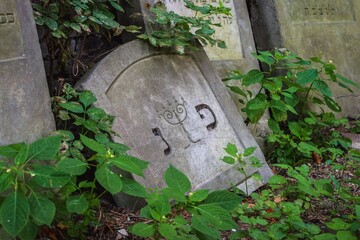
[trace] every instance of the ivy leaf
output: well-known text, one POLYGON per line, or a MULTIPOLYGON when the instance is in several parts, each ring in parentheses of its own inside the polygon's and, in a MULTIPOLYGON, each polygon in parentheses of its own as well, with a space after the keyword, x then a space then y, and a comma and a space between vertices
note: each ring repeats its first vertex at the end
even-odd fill
POLYGON ((123 186, 123 184, 120 176, 111 171, 108 166, 104 164, 103 166, 96 170, 95 175, 97 181, 108 191, 113 195, 121 191, 123 186))
POLYGON ((185 193, 191 190, 191 183, 187 176, 173 166, 171 164, 166 171, 165 170, 164 177, 165 181, 168 186, 168 187, 179 190, 180 192, 185 193))
POLYGON ((1 206, 0 213, 0 222, 4 230, 8 233, 13 237, 17 236, 25 227, 29 221, 30 211, 30 205, 27 199, 19 192, 15 191, 10 196, 6 197, 4 201, 1 206))

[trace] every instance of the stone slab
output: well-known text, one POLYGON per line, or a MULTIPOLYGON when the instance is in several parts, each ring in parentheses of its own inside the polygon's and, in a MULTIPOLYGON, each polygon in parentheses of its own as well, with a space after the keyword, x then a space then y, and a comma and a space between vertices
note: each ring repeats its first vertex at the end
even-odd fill
MULTIPOLYGON (((360 55, 357 50, 360 46, 360 1, 356 0, 282 0, 267 1, 255 0, 251 2, 250 7, 255 14, 251 16, 253 23, 254 32, 259 46, 267 46, 267 49, 276 47, 285 47, 301 56, 306 58, 322 54, 325 59, 332 60, 337 67, 338 73, 360 84, 360 55), (279 25, 279 31, 269 31, 269 25, 279 25), (269 24, 267 25, 261 24, 257 19, 262 18, 269 24), (281 39, 281 46, 279 46, 279 41, 275 35, 280 35, 281 39)), ((343 110, 343 114, 352 117, 357 117, 360 113, 360 89, 355 89, 354 93, 351 93, 337 85, 331 85, 335 100, 339 102, 343 110)))
POLYGON ((0 3, 0 145, 24 141, 30 142, 41 136, 47 135, 56 128, 51 109, 49 93, 40 49, 38 41, 38 37, 33 16, 31 5, 29 0, 1 0, 0 3))
MULTIPOLYGON (((221 78, 226 78, 228 72, 234 70, 239 70, 244 73, 250 70, 259 68, 258 62, 251 54, 257 51, 256 50, 247 7, 246 0, 223 0, 224 5, 231 8, 232 16, 220 15, 211 16, 211 20, 215 23, 221 23, 223 27, 215 27, 216 32, 214 37, 225 41, 227 45, 227 49, 223 49, 216 47, 206 46, 205 50, 210 59, 213 66, 221 78)), ((148 5, 152 6, 159 1, 153 0, 136 0, 131 2, 131 6, 124 3, 124 7, 127 14, 136 13, 141 13, 142 15, 132 18, 127 18, 124 16, 120 19, 127 19, 127 24, 134 24, 140 26, 145 30, 149 29, 143 16, 147 19, 153 17, 148 9, 148 5)), ((181 15, 189 16, 193 16, 194 12, 186 8, 183 0, 163 0, 160 2, 164 3, 169 11, 173 11, 181 15)), ((255 125, 250 128, 260 146, 264 149, 264 136, 268 133, 267 118, 267 114, 261 119, 259 124, 255 125)), ((247 116, 240 110, 244 107, 238 100, 238 95, 230 93, 235 104, 240 114, 245 118, 247 116)), ((215 5, 219 3, 219 0, 193 0, 193 4, 201 5, 208 4, 215 5)), ((123 40, 128 41, 135 39, 137 36, 132 34, 128 35, 125 32, 123 40)), ((254 86, 251 90, 256 94, 259 90, 259 86, 254 86)), ((228 83, 226 84, 234 85, 238 85, 238 82, 228 83)))
POLYGON ((163 172, 171 163, 189 176, 194 189, 201 188, 219 189, 239 185, 245 181, 245 176, 239 173, 236 166, 225 164, 219 159, 225 155, 224 147, 230 142, 236 144, 240 150, 253 146, 257 147, 255 154, 264 164, 261 168, 246 167, 247 177, 253 180, 254 174, 258 173, 263 177, 263 181, 251 181, 249 192, 253 191, 263 184, 272 174, 256 141, 244 123, 229 95, 227 90, 213 69, 207 56, 203 50, 178 56, 174 51, 157 50, 140 40, 135 40, 119 47, 106 57, 85 77, 79 87, 93 91, 98 99, 97 105, 103 108, 110 114, 116 116, 113 129, 120 134, 121 138, 113 137, 117 141, 124 142, 132 149, 131 154, 149 161, 150 165, 145 174, 146 178, 135 178, 140 182, 149 187, 164 187, 163 172))

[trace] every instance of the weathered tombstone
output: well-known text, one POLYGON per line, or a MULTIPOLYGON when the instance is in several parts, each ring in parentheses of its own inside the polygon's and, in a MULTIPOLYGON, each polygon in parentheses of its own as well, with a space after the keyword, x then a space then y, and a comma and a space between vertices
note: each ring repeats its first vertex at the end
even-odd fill
MULTIPOLYGON (((145 174, 146 179, 136 178, 140 182, 149 187, 163 187, 163 173, 170 163, 188 175, 194 188, 210 188, 214 189, 227 188, 233 185, 238 185, 243 188, 247 179, 249 193, 267 181, 272 173, 265 161, 262 153, 253 137, 240 116, 225 87, 213 69, 205 52, 201 50, 183 55, 176 54, 172 51, 156 50, 140 40, 135 40, 119 47, 100 62, 84 79, 79 88, 93 91, 98 99, 97 104, 110 114, 116 116, 113 129, 120 134, 121 138, 114 137, 115 141, 125 142, 132 149, 131 153, 136 156, 149 161, 150 165, 145 174), (229 142, 235 144, 242 152, 245 148, 253 146, 258 147, 254 155, 262 161, 263 166, 259 168, 250 167, 250 163, 246 168, 247 178, 237 171, 237 166, 225 164, 220 159, 226 153, 223 149, 229 142), (255 178, 254 173, 262 175, 262 181, 255 178)), ((121 198, 117 197, 117 201, 121 203, 121 198)))
POLYGON ((0 145, 24 141, 32 141, 39 137, 50 133, 55 127, 50 105, 50 99, 37 34, 30 1, 26 0, 1 0, 0 3, 0 145))
MULTIPOLYGON (((332 60, 338 68, 337 71, 342 75, 360 84, 360 56, 357 50, 360 45, 360 25, 359 21, 360 17, 360 1, 356 0, 276 0, 272 1, 252 0, 248 0, 253 28, 257 46, 261 50, 267 50, 276 47, 285 47, 303 57, 310 57, 318 55, 323 55, 325 59, 332 60)), ((360 90, 356 88, 353 94, 344 89, 340 88, 336 85, 331 86, 336 101, 341 105, 344 115, 355 117, 360 114, 360 90)))
MULTIPOLYGON (((256 52, 249 16, 247 8, 246 0, 223 0, 224 6, 231 8, 232 16, 220 15, 214 15, 210 17, 213 23, 221 23, 223 27, 215 27, 216 32, 214 38, 224 40, 228 48, 224 49, 216 47, 206 46, 205 50, 217 72, 221 78, 225 78, 228 72, 234 70, 239 70, 244 73, 250 70, 259 68, 258 62, 251 54, 256 52)), ((144 18, 152 18, 148 6, 153 6, 159 0, 133 0, 129 6, 124 5, 127 13, 140 13, 143 15, 134 15, 138 17, 129 18, 129 24, 136 24, 145 30, 149 27, 144 18)), ((186 8, 183 0, 161 0, 169 10, 184 16, 193 16, 194 12, 186 8)), ((268 130, 266 116, 260 120, 260 123, 250 128, 262 148, 264 138, 268 130)), ((214 5, 218 4, 220 0, 193 0, 192 3, 199 5, 210 4, 214 5)), ((239 102, 236 93, 231 95, 242 117, 246 117, 242 111, 243 105, 239 102)), ((125 35, 125 41, 133 40, 137 36, 133 34, 125 35)), ((258 93, 259 88, 255 87, 251 90, 258 93)))

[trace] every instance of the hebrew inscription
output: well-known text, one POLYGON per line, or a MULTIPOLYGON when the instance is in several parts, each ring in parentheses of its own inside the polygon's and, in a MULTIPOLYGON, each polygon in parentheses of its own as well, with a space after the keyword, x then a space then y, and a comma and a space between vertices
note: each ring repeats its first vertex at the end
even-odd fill
POLYGON ((353 9, 353 5, 352 0, 335 1, 323 0, 287 0, 287 4, 289 8, 290 17, 293 22, 340 22, 355 21, 355 15, 353 9))
MULTIPOLYGON (((208 55, 211 60, 234 60, 243 58, 243 51, 240 33, 237 21, 236 22, 237 15, 235 9, 233 0, 225 0, 221 2, 223 2, 225 6, 231 8, 232 16, 222 15, 214 15, 210 17, 211 21, 216 24, 220 23, 223 27, 215 27, 216 32, 214 37, 225 41, 227 48, 223 49, 216 47, 206 46, 205 49, 208 55)), ((162 2, 164 2, 166 6, 169 11, 173 11, 179 14, 187 16, 193 16, 194 12, 186 8, 184 4, 183 0, 166 0, 162 2)), ((202 5, 206 4, 217 5, 221 0, 192 0, 193 3, 197 5, 202 5)))
POLYGON ((20 29, 19 20, 18 22, 17 17, 14 0, 1 0, 0 3, 0 60, 6 60, 18 57, 22 57, 24 54, 23 41, 20 29))

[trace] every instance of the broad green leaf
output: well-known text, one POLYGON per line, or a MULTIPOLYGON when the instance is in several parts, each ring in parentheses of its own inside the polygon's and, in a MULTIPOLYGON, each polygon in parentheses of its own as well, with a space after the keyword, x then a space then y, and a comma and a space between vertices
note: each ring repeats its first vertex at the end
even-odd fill
POLYGON ((255 152, 256 148, 257 147, 249 147, 245 149, 243 153, 244 156, 247 157, 251 155, 255 152))
POLYGON ((177 237, 177 232, 175 226, 171 225, 167 223, 163 223, 159 224, 158 228, 160 235, 166 238, 167 239, 172 239, 177 237))
POLYGON ((58 23, 53 19, 45 16, 44 19, 44 21, 46 25, 47 26, 52 30, 56 30, 58 27, 58 23))
POLYGON ((29 145, 28 158, 28 159, 43 160, 53 160, 56 156, 60 149, 61 141, 61 136, 57 135, 58 136, 51 136, 43 138, 40 139, 34 142, 29 145))
POLYGON ((123 186, 123 184, 121 178, 118 174, 116 174, 109 169, 109 166, 104 164, 103 166, 96 170, 95 175, 97 181, 108 191, 113 195, 121 191, 123 186))
POLYGON ((287 180, 283 177, 280 175, 274 175, 270 177, 268 183, 271 184, 275 184, 279 185, 282 184, 286 184, 287 182, 287 180))
POLYGON ((115 165, 117 167, 121 169, 137 175, 139 176, 143 176, 143 172, 146 168, 148 164, 148 162, 144 161, 132 156, 126 155, 122 155, 118 157, 116 157, 111 159, 111 163, 115 165))
POLYGON ((119 143, 111 142, 110 142, 106 143, 106 145, 107 147, 112 149, 119 154, 123 154, 127 152, 127 151, 131 149, 127 146, 119 143))
POLYGON ((19 233, 18 237, 22 240, 35 240, 37 235, 37 230, 38 226, 34 223, 32 221, 28 221, 28 223, 23 230, 19 233))
POLYGON ((347 78, 346 78, 343 76, 339 74, 335 74, 336 78, 338 78, 344 82, 344 83, 349 84, 357 88, 360 88, 360 85, 357 83, 347 78))
POLYGON ((87 163, 75 158, 64 158, 56 164, 56 170, 59 172, 71 175, 81 175, 85 173, 88 166, 88 164, 87 163))
POLYGON ((86 147, 87 147, 94 151, 103 155, 106 153, 106 149, 104 145, 99 143, 93 139, 89 138, 84 135, 80 134, 80 139, 86 147))
POLYGON ((332 93, 329 87, 326 83, 326 82, 319 80, 315 80, 313 86, 316 89, 321 93, 326 96, 331 97, 332 97, 332 93))
POLYGON ((189 194, 189 198, 191 202, 200 202, 204 200, 208 197, 209 193, 209 190, 201 189, 202 190, 197 190, 193 192, 190 192, 189 194))
POLYGON ((70 102, 66 103, 60 103, 59 106, 71 112, 76 113, 84 113, 84 111, 83 107, 80 103, 76 102, 70 102))
POLYGON ((348 223, 339 218, 333 218, 331 222, 325 223, 326 226, 334 230, 346 230, 350 228, 351 226, 352 225, 348 223))
POLYGON ((5 156, 3 157, 14 159, 20 150, 27 146, 25 145, 27 144, 22 143, 18 144, 13 144, 5 146, 0 146, 0 156, 5 156))
POLYGON ((28 157, 29 147, 28 145, 24 145, 24 147, 19 151, 14 160, 15 165, 18 166, 22 164, 26 161, 28 157))
POLYGON ((244 76, 242 83, 245 86, 249 86, 256 83, 260 82, 264 77, 264 74, 260 71, 256 69, 254 69, 250 71, 245 75, 244 76))
POLYGON ((3 192, 5 192, 11 185, 13 181, 14 176, 9 173, 5 172, 2 172, 0 175, 0 193, 3 192))
POLYGON ((4 230, 12 236, 14 237, 18 235, 25 227, 29 221, 30 211, 30 206, 28 201, 20 192, 14 191, 10 196, 6 197, 4 201, 1 206, 0 213, 0 222, 4 230))
POLYGON ((360 220, 360 205, 356 205, 355 208, 356 211, 354 212, 356 212, 357 220, 360 220))
POLYGON ((198 231, 208 236, 218 239, 220 239, 220 235, 219 231, 212 227, 211 228, 211 223, 206 217, 198 215, 193 215, 193 216, 191 220, 191 226, 198 231))
POLYGON ((336 234, 337 240, 358 240, 358 238, 350 231, 338 231, 336 234))
POLYGON ((58 173, 55 168, 51 166, 41 166, 33 170, 32 175, 34 175, 34 181, 39 185, 46 188, 59 188, 64 186, 69 182, 71 178, 70 175, 58 173))
POLYGON ((235 163, 235 159, 233 157, 225 156, 221 159, 221 160, 228 164, 234 164, 235 163))
POLYGON ((275 121, 273 119, 269 119, 268 121, 268 125, 271 130, 275 133, 277 133, 281 131, 279 124, 275 121))
POLYGON ((301 131, 302 133, 302 129, 298 122, 290 122, 288 123, 289 127, 289 128, 292 134, 294 134, 296 137, 301 138, 302 136, 301 131))
POLYGON ((86 90, 82 92, 81 92, 79 96, 79 99, 80 101, 85 107, 86 108, 98 100, 96 99, 95 95, 90 91, 86 90))
POLYGON ((167 187, 169 188, 163 188, 161 192, 165 194, 169 199, 178 201, 179 202, 185 202, 186 200, 186 196, 185 198, 184 192, 181 191, 177 188, 173 188, 167 187))
POLYGON ((70 27, 77 32, 80 33, 82 32, 81 27, 78 23, 72 22, 71 24, 70 22, 70 27))
POLYGON ((67 209, 69 212, 73 212, 79 214, 83 214, 89 207, 89 203, 84 194, 82 195, 70 196, 66 201, 66 205, 67 209))
POLYGON ((155 232, 154 225, 150 224, 147 224, 140 222, 141 223, 137 223, 130 227, 129 229, 131 233, 141 237, 149 237, 153 236, 155 232))
POLYGON ((287 235, 289 229, 288 225, 285 224, 275 223, 271 225, 270 226, 268 231, 270 239, 284 239, 287 235))
POLYGON ((334 234, 328 233, 323 233, 325 234, 321 234, 313 237, 314 240, 337 240, 336 236, 334 234))
POLYGON ((208 196, 204 202, 204 204, 210 205, 214 205, 219 206, 225 209, 226 210, 230 211, 232 210, 240 204, 242 200, 242 198, 237 195, 226 190, 216 190, 218 191, 211 192, 208 196))
POLYGON ((237 157, 238 150, 236 146, 234 144, 230 143, 228 143, 226 148, 223 149, 227 152, 225 153, 227 153, 231 156, 235 158, 237 157))
POLYGON ((150 195, 147 200, 150 207, 150 212, 153 218, 159 221, 161 220, 163 216, 165 216, 170 213, 171 209, 171 204, 170 206, 169 200, 164 194, 160 194, 156 193, 150 195))
POLYGON ((141 197, 145 198, 147 195, 146 189, 145 187, 134 180, 125 178, 122 178, 123 185, 122 192, 126 193, 127 194, 133 196, 141 197))
POLYGON ((44 224, 51 226, 51 224, 54 218, 56 209, 55 204, 50 200, 44 197, 36 196, 38 195, 33 193, 29 199, 31 210, 30 208, 30 213, 32 217, 36 220, 37 223, 44 224))
POLYGON ((315 69, 310 69, 298 73, 297 76, 297 83, 302 85, 311 83, 316 79, 318 78, 318 71, 315 69))
POLYGON ((228 86, 227 84, 227 86, 231 91, 236 93, 246 98, 247 96, 247 95, 243 90, 236 86, 228 86))
POLYGON ((97 121, 103 118, 107 115, 105 111, 103 109, 94 107, 90 107, 92 108, 89 108, 86 112, 91 119, 97 121))
POLYGON ((171 164, 166 171, 165 170, 164 177, 165 181, 169 188, 178 189, 180 192, 185 193, 190 191, 191 189, 191 183, 187 176, 173 166, 171 164))

